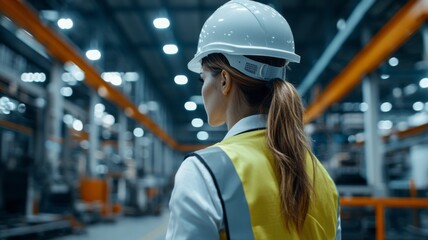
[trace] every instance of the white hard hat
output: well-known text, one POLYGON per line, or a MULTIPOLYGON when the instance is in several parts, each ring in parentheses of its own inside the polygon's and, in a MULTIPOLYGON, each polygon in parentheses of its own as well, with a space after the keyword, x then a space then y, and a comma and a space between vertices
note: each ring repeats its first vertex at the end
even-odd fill
POLYGON ((206 21, 200 33, 197 51, 194 57, 188 64, 188 69, 194 72, 200 73, 201 67, 201 60, 208 55, 212 53, 223 53, 231 65, 246 75, 262 80, 267 80, 285 77, 285 67, 275 67, 254 61, 243 56, 263 56, 284 59, 288 62, 300 62, 300 56, 295 54, 294 39, 289 25, 285 19, 275 10, 271 7, 257 2, 246 0, 234 0, 228 2, 216 10, 206 21))

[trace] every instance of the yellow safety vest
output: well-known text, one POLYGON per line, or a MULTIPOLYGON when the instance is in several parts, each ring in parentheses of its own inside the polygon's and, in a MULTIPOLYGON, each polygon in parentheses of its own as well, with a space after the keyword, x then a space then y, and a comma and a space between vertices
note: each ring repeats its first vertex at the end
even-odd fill
MULTIPOLYGON (((295 231, 289 231, 285 228, 280 209, 280 200, 279 187, 275 171, 275 165, 273 157, 267 148, 265 136, 266 130, 255 130, 230 137, 211 147, 198 151, 193 154, 205 165, 212 177, 217 189, 223 210, 225 230, 221 234, 221 239, 242 240, 258 239, 275 240, 288 240, 303 239, 307 240, 336 239, 336 230, 338 223, 339 200, 337 191, 334 183, 317 159, 316 163, 315 184, 315 195, 310 204, 309 211, 304 224, 303 230, 300 235, 295 231)), ((313 168, 308 154, 306 167, 308 174, 312 179, 313 173, 313 168)))

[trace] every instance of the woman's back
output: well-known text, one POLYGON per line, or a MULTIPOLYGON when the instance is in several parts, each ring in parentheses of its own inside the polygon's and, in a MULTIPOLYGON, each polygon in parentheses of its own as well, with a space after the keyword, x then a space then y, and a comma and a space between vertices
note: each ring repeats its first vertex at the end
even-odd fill
MULTIPOLYGON (((314 185, 315 195, 312 199, 303 229, 299 235, 293 227, 289 230, 285 228, 279 200, 279 188, 275 171, 275 162, 266 145, 266 130, 256 130, 239 134, 226 139, 210 148, 197 152, 200 160, 205 162, 217 184, 219 195, 223 202, 226 221, 227 226, 225 230, 229 233, 230 239, 334 239, 336 234, 337 216, 334 210, 338 208, 338 196, 334 184, 322 166, 316 160, 316 177, 317 181, 314 185)), ((313 176, 313 171, 309 154, 307 167, 308 175, 313 176)))

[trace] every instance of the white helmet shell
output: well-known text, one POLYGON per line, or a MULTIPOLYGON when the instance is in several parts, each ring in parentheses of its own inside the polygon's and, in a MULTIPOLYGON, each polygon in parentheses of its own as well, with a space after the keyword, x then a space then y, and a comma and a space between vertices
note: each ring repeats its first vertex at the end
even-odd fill
POLYGON ((276 10, 269 6, 257 2, 246 0, 234 0, 228 2, 216 10, 206 21, 200 33, 197 51, 194 57, 188 64, 188 69, 199 74, 201 67, 201 59, 212 53, 223 53, 229 55, 235 55, 264 56, 284 59, 288 62, 300 62, 300 56, 295 54, 294 39, 289 25, 285 19, 276 10))

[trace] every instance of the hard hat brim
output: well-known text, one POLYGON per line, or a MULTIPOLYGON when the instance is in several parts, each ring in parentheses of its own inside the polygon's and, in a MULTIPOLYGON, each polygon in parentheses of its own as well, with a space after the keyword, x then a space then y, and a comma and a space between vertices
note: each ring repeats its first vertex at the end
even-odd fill
POLYGON ((207 45, 196 54, 193 59, 189 61, 188 66, 187 64, 189 70, 196 73, 200 73, 201 69, 201 60, 210 54, 215 53, 224 53, 232 55, 260 56, 265 56, 274 57, 282 59, 286 59, 288 62, 292 62, 299 63, 300 61, 300 56, 294 53, 286 51, 281 51, 277 49, 264 48, 260 47, 242 46, 242 47, 234 45, 227 45, 223 43, 219 44, 214 43, 207 45), (246 49, 243 51, 239 50, 241 49, 246 49))

